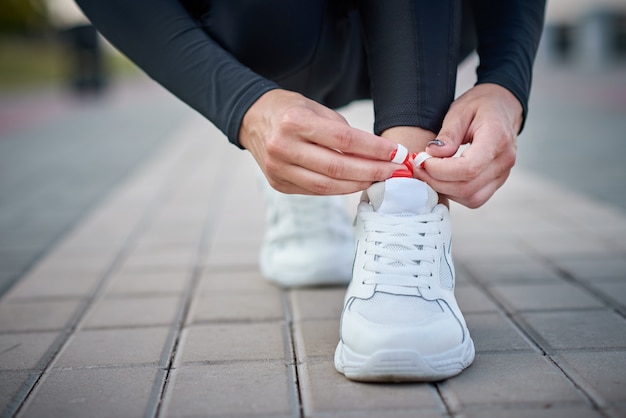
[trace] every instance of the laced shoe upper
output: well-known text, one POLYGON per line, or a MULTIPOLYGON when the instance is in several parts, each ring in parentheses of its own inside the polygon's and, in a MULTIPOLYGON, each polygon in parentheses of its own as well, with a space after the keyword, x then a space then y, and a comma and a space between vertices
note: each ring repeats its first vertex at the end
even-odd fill
POLYGON ((409 178, 392 178, 383 183, 378 183, 369 188, 359 206, 356 222, 357 245, 353 278, 346 295, 346 304, 342 317, 341 335, 342 341, 356 351, 365 354, 388 348, 410 348, 426 355, 437 354, 459 345, 468 335, 462 315, 454 298, 454 271, 450 251, 450 222, 447 207, 437 204, 438 195, 422 181, 409 178))

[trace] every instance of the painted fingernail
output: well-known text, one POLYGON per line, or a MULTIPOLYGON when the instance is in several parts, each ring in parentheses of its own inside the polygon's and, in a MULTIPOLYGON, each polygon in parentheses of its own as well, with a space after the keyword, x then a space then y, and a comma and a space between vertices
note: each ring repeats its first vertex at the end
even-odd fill
POLYGON ((433 145, 441 147, 441 146, 445 146, 445 143, 442 141, 438 139, 433 139, 427 143, 427 146, 433 145))

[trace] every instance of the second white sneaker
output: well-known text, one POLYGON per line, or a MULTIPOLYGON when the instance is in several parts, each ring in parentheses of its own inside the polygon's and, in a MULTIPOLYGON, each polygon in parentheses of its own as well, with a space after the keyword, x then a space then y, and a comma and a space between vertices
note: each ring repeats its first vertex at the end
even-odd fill
POLYGON ((271 188, 269 184, 265 184, 266 210, 266 229, 260 255, 260 268, 262 275, 279 286, 288 288, 292 287, 330 285, 346 285, 351 279, 354 250, 354 233, 351 220, 348 214, 345 196, 322 196, 290 195, 281 193, 271 188))
POLYGON ((359 205, 355 224, 356 238, 356 253, 352 280, 347 291, 340 327, 340 341, 335 352, 335 366, 338 371, 353 380, 386 382, 397 381, 437 381, 456 375, 471 364, 474 358, 474 345, 454 296, 455 274, 450 252, 451 226, 447 207, 438 203, 437 193, 424 183, 413 178, 392 178, 370 187, 359 205))

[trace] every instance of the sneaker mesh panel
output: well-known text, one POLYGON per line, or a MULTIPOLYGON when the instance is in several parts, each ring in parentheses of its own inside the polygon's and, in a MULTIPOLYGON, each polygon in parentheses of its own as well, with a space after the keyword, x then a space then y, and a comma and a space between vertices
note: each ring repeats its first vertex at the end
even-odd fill
POLYGON ((381 324, 408 324, 413 323, 418 320, 422 320, 444 312, 437 302, 426 300, 418 296, 399 295, 380 292, 376 292, 372 298, 366 299, 355 299, 351 305, 350 310, 359 314, 369 321, 381 324))
POLYGON ((448 262, 443 252, 441 256, 440 267, 440 283, 442 287, 448 289, 452 289, 454 285, 454 280, 451 267, 448 262))

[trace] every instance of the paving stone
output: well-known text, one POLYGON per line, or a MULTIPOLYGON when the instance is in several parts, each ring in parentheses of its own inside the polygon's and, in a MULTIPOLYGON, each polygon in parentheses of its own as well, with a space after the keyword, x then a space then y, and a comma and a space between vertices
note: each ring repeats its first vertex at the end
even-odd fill
POLYGON ((44 300, 38 301, 24 301, 4 302, 0 303, 0 332, 15 331, 30 331, 61 330, 65 328, 80 307, 80 301, 76 300, 60 300, 56 301, 44 300))
POLYGON ((101 277, 101 273, 61 272, 56 272, 46 276, 26 276, 13 286, 5 296, 5 300, 14 300, 44 298, 81 298, 89 295, 93 292, 101 277))
POLYGON ((278 287, 262 277, 256 266, 248 269, 242 269, 239 267, 236 269, 216 270, 208 269, 203 273, 198 287, 197 294, 202 294, 226 291, 279 291, 278 287))
POLYGON ((472 275, 477 281, 485 283, 513 283, 520 282, 526 284, 530 282, 560 282, 562 279, 555 270, 536 259, 532 259, 512 260, 500 260, 496 263, 488 263, 471 260, 465 261, 463 265, 472 275))
POLYGON ((590 285, 596 289, 605 296, 611 300, 616 304, 622 308, 626 308, 626 281, 619 282, 597 282, 590 285))
POLYGON ((68 239, 65 239, 60 241, 46 253, 46 261, 59 258, 64 260, 69 259, 78 261, 75 262, 83 262, 88 265, 93 265, 93 260, 100 260, 100 262, 106 261, 105 266, 109 266, 111 262, 115 259, 120 249, 119 247, 104 246, 100 246, 98 240, 93 240, 90 245, 82 247, 76 246, 74 242, 68 239))
POLYGON ((575 404, 561 404, 555 405, 549 401, 541 404, 530 404, 526 403, 503 406, 498 406, 482 405, 463 409, 463 416, 469 418, 500 418, 504 417, 509 418, 600 418, 605 417, 598 411, 594 410, 589 406, 583 403, 575 404))
POLYGON ((611 280, 620 279, 622 280, 626 278, 626 257, 622 256, 617 256, 611 257, 604 254, 603 255, 594 257, 586 256, 576 257, 572 257, 556 259, 555 263, 561 268, 578 280, 594 282, 607 279, 611 280))
MULTIPOLYGON (((626 229, 626 219, 622 211, 609 205, 605 205, 600 202, 594 202, 579 195, 574 204, 566 205, 556 205, 552 208, 557 214, 573 224, 590 233, 599 235, 608 238, 614 236, 613 233, 619 238, 623 238, 623 233, 626 229), (602 222, 591 223, 588 219, 602 219, 602 222)), ((610 185, 610 193, 614 195, 615 185, 610 185)), ((595 184, 593 188, 598 188, 595 184)))
POLYGON ((155 327, 156 328, 134 329, 90 330, 80 331, 73 335, 55 363, 54 367, 81 367, 111 365, 149 364, 160 364, 166 340, 169 333, 169 328, 155 327))
POLYGON ((172 374, 172 383, 168 385, 164 407, 166 417, 236 417, 298 417, 297 395, 295 390, 293 366, 289 366, 280 361, 276 362, 262 362, 238 362, 226 364, 220 364, 185 366, 176 369, 172 374))
POLYGON ((516 353, 496 354, 478 353, 472 366, 464 371, 457 377, 447 380, 442 386, 444 397, 452 397, 461 409, 473 405, 480 406, 502 404, 513 404, 522 402, 539 403, 582 402, 584 401, 573 386, 554 365, 537 353, 520 352, 516 353))
POLYGON ((558 234, 542 234, 540 240, 535 236, 531 236, 525 239, 525 243, 537 253, 541 254, 546 257, 552 257, 557 258, 564 257, 568 258, 583 257, 587 257, 590 255, 597 255, 604 256, 608 254, 617 255, 616 249, 609 245, 604 239, 586 234, 569 231, 565 231, 558 234))
POLYGON ((460 308, 463 314, 489 312, 495 312, 498 308, 485 294, 482 290, 475 286, 471 285, 465 286, 457 286, 455 289, 455 295, 460 308))
POLYGON ((510 321, 501 314, 497 313, 472 313, 465 315, 466 322, 475 346, 476 352, 487 352, 529 350, 536 350, 531 344, 510 321))
POLYGON ((141 275, 139 276, 152 275, 156 276, 164 274, 178 275, 182 277, 191 277, 194 272, 194 268, 190 266, 176 265, 172 265, 165 267, 156 267, 133 265, 122 265, 116 270, 115 274, 124 276, 141 275))
POLYGON ((621 402, 616 402, 611 405, 610 408, 607 408, 609 412, 608 411, 609 416, 614 417, 618 417, 620 418, 626 416, 626 402, 624 401, 619 401, 621 402))
POLYGON ((161 242, 152 242, 149 240, 145 240, 143 236, 138 236, 131 251, 131 255, 149 255, 153 253, 166 253, 170 251, 197 255, 198 249, 197 243, 182 245, 178 243, 174 245, 161 242))
POLYGON ((83 325, 84 329, 97 328, 115 328, 149 326, 153 326, 160 325, 164 326, 171 325, 175 319, 181 303, 181 298, 178 296, 165 296, 163 297, 144 297, 106 298, 102 299, 95 304, 88 313, 83 325))
POLYGON ((60 333, 48 332, 45 333, 22 333, 0 334, 0 370, 36 369, 40 366, 39 362, 54 342, 60 333))
POLYGON ((30 398, 23 411, 23 417, 48 417, 81 418, 87 416, 95 418, 125 417, 129 418, 146 416, 155 381, 162 372, 156 368, 142 367, 132 368, 94 368, 71 370, 53 370, 46 374, 44 379, 34 394, 30 398))
POLYGON ((562 352, 555 356, 555 361, 569 373, 573 374, 576 383, 599 398, 603 400, 603 403, 611 403, 626 400, 626 395, 624 390, 626 387, 626 350, 622 351, 616 351, 562 352))
POLYGON ((257 266, 260 248, 259 242, 253 241, 248 242, 244 241, 230 241, 220 240, 212 243, 206 254, 202 260, 202 264, 210 268, 218 267, 237 266, 238 268, 242 266, 257 266))
POLYGON ((496 296, 501 303, 511 312, 538 310, 548 310, 546 311, 573 309, 582 309, 603 308, 604 304, 599 300, 581 288, 566 282, 558 283, 545 283, 538 285, 494 285, 489 288, 496 296))
POLYGON ((463 233, 456 233, 460 228, 455 228, 453 224, 454 238, 454 242, 452 250, 454 258, 458 257, 464 260, 470 259, 476 261, 488 262, 494 259, 516 259, 525 255, 527 251, 523 245, 515 239, 511 239, 503 233, 493 236, 482 237, 479 235, 471 234, 471 238, 463 238, 463 233))
POLYGON ((266 323, 235 323, 196 325, 186 328, 181 335, 181 344, 178 350, 177 363, 200 362, 214 362, 244 360, 261 360, 286 359, 285 325, 281 322, 268 322, 266 323))
POLYGON ((283 304, 280 292, 275 291, 241 292, 223 292, 211 294, 206 294, 195 298, 189 318, 191 323, 237 321, 258 321, 279 320, 283 318, 283 304))
POLYGON ((465 268, 464 264, 455 261, 455 285, 457 289, 464 286, 473 286, 474 284, 472 280, 472 276, 470 272, 465 268))
POLYGON ((441 418, 447 416, 438 409, 422 408, 414 408, 416 409, 402 410, 387 410, 383 411, 377 410, 369 411, 347 412, 348 411, 327 412, 325 411, 319 414, 313 413, 305 416, 308 418, 347 418, 351 417, 366 418, 441 418))
POLYGON ((304 321, 298 321, 293 323, 295 345, 298 362, 305 362, 311 358, 322 357, 327 359, 333 358, 335 349, 339 340, 339 322, 336 320, 308 320, 304 321))
POLYGON ((589 349, 626 348, 626 320, 607 310, 591 310, 587 311, 563 311, 557 312, 523 313, 518 316, 531 328, 529 332, 533 333, 533 338, 537 338, 543 341, 552 349, 578 349, 585 348, 589 349))
POLYGON ((343 302, 346 290, 344 287, 329 287, 325 288, 295 289, 289 291, 291 305, 294 320, 323 319, 334 319, 339 320, 343 307, 343 302))
POLYGON ((28 272, 28 276, 33 277, 40 277, 44 278, 52 275, 57 276, 62 276, 69 273, 88 273, 100 275, 106 271, 114 259, 116 252, 83 252, 79 253, 58 251, 53 250, 44 257, 40 259, 34 267, 28 272))
MULTIPOLYGON (((200 242, 201 237, 196 234, 180 234, 176 235, 172 233, 167 234, 156 231, 152 231, 151 233, 143 235, 137 239, 137 245, 155 248, 189 247, 197 248, 200 242)), ((128 268, 135 269, 145 269, 154 270, 154 266, 129 265, 128 268)), ((169 268, 175 267, 170 264, 169 268)), ((178 265, 177 267, 182 267, 178 265)))
POLYGON ((300 364, 298 367, 302 400, 305 416, 358 416, 362 413, 366 413, 372 416, 391 416, 394 410, 404 413, 408 410, 423 411, 428 416, 438 410, 440 403, 437 393, 433 386, 428 384, 373 384, 354 382, 347 379, 335 370, 332 358, 324 361, 300 364))
POLYGON ((209 199, 205 196, 198 196, 196 189, 196 195, 192 195, 187 189, 189 188, 189 179, 184 184, 185 189, 179 189, 175 191, 175 195, 171 196, 173 200, 166 203, 159 207, 157 213, 151 218, 151 224, 166 227, 179 226, 183 229, 191 230, 200 228, 206 220, 208 213, 209 199))
POLYGON ((0 413, 4 417, 12 416, 14 411, 19 407, 20 401, 18 395, 23 389, 24 385, 27 385, 27 382, 34 382, 38 376, 37 374, 22 370, 17 371, 13 370, 0 370, 0 382, 3 382, 0 386, 0 413))
MULTIPOLYGON (((228 213, 222 211, 220 214, 220 222, 215 224, 213 232, 217 244, 223 240, 233 241, 253 243, 260 247, 262 240, 265 227, 265 211, 261 196, 255 198, 249 193, 242 198, 233 198, 233 196, 226 196, 224 202, 224 207, 228 208, 228 213), (253 212, 249 208, 257 208, 253 212)), ((244 187, 249 190, 251 188, 247 185, 244 187)))
POLYGON ((150 253, 144 254, 133 253, 122 263, 130 269, 158 269, 178 266, 191 268, 194 264, 196 256, 195 252, 187 251, 167 250, 169 251, 158 251, 154 250, 150 253))
POLYGON ((190 272, 182 271, 167 271, 145 272, 119 274, 115 274, 110 280, 106 291, 106 295, 126 295, 124 296, 143 295, 180 294, 185 290, 189 283, 191 276, 190 272))

